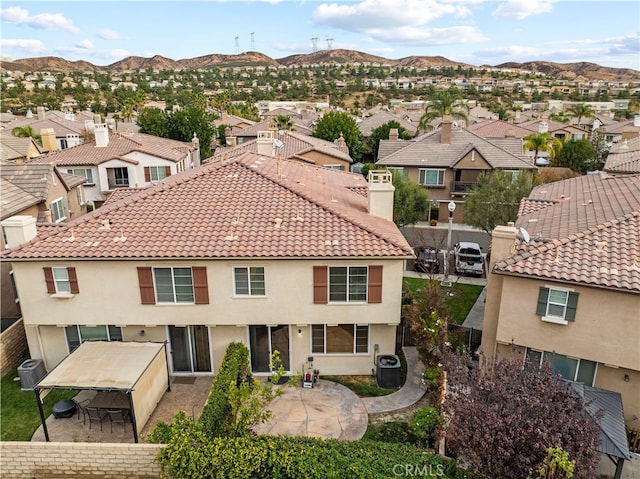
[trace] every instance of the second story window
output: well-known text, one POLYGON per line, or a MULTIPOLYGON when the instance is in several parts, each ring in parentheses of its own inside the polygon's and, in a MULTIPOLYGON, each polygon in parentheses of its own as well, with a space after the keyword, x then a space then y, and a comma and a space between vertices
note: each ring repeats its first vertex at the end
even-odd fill
POLYGON ((574 321, 576 313, 578 298, 578 293, 567 289, 561 288, 541 287, 539 291, 538 302, 536 314, 542 317, 542 321, 555 322, 559 324, 567 324, 568 321, 574 321))
POLYGON ((366 302, 367 296, 367 267, 352 267, 329 267, 329 302, 366 302))
POLYGON ((64 198, 59 198, 51 202, 50 211, 51 211, 52 221, 56 223, 64 221, 66 218, 66 214, 64 204, 64 198))
POLYGON ((87 168, 76 168, 72 169, 67 169, 67 173, 72 174, 78 176, 82 176, 86 178, 84 185, 91 186, 95 185, 93 178, 93 173, 91 169, 87 168))
POLYGON ((152 166, 148 167, 144 167, 145 181, 150 182, 156 182, 161 180, 171 175, 171 171, 170 167, 160 166, 152 166))
POLYGON ((235 267, 234 270, 235 295, 240 296, 265 296, 265 282, 264 267, 235 267))
POLYGON ((45 267, 44 270, 45 280, 48 294, 56 294, 67 295, 79 293, 78 281, 77 279, 75 267, 45 267))
POLYGON ((427 186, 444 186, 445 182, 445 169, 419 169, 419 184, 427 186))
POLYGON ((128 167, 117 167, 115 168, 107 168, 108 188, 111 189, 122 187, 129 187, 129 182, 128 167))
POLYGON ((138 267, 139 286, 142 304, 209 304, 206 267, 138 267))

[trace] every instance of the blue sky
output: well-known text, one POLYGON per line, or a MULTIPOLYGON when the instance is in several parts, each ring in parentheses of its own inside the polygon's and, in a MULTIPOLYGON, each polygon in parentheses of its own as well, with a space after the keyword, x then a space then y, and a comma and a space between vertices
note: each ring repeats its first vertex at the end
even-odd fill
POLYGON ((107 65, 130 55, 148 57, 158 54, 175 60, 211 54, 233 54, 254 49, 275 59, 294 54, 309 53, 315 49, 346 48, 394 59, 410 56, 440 56, 477 66, 537 60, 565 63, 585 61, 607 66, 640 69, 640 3, 636 0, 611 1, 565 0, 381 0, 321 1, 267 0, 241 1, 231 0, 173 1, 28 1, 16 2, 3 0, 1 6, 0 54, 5 58, 14 59, 43 56, 57 56, 72 60, 86 60, 98 65, 107 65))

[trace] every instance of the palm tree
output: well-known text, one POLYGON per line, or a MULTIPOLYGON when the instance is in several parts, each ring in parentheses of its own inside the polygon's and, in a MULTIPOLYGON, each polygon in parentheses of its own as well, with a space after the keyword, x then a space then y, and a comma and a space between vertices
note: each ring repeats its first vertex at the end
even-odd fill
POLYGON ((468 109, 457 102, 462 98, 457 88, 450 88, 450 89, 434 94, 433 100, 428 103, 425 109, 425 112, 420 119, 418 126, 418 130, 426 131, 431 128, 430 122, 437 118, 442 118, 448 114, 455 119, 460 119, 468 123, 468 118, 466 113, 460 109, 468 109))
POLYGON ((29 137, 35 138, 36 136, 35 132, 31 126, 30 125, 26 125, 24 126, 18 126, 14 127, 11 131, 13 136, 18 137, 24 138, 29 137))
POLYGON ((274 117, 275 125, 276 125, 278 130, 292 130, 293 124, 293 122, 290 116, 286 115, 278 115, 274 117))
POLYGON ((594 116, 594 112, 591 106, 584 103, 578 103, 571 106, 567 111, 570 115, 577 118, 577 124, 579 128, 582 117, 583 118, 590 118, 594 116))
POLYGON ((550 158, 554 159, 558 153, 562 148, 562 143, 558 138, 554 137, 548 132, 542 133, 533 133, 523 138, 524 142, 522 147, 526 150, 534 151, 534 162, 537 160, 539 152, 548 152, 550 158))

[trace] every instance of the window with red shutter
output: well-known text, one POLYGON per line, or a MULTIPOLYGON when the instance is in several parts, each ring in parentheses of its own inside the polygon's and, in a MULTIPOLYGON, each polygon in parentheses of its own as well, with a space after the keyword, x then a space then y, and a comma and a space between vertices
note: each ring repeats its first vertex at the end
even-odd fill
POLYGON ((137 269, 138 273, 140 294, 142 304, 156 304, 155 295, 153 282, 152 267, 138 267, 137 269))

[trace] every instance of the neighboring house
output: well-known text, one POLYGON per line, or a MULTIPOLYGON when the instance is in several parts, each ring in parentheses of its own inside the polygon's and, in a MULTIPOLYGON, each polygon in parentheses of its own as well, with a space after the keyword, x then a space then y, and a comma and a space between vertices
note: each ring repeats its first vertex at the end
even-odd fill
POLYGON ((263 155, 300 161, 306 163, 344 171, 349 171, 353 161, 349 154, 348 148, 343 139, 332 142, 291 131, 278 132, 273 130, 258 132, 258 138, 234 147, 226 148, 220 147, 216 149, 216 153, 213 159, 234 157, 247 152, 251 152, 263 155))
POLYGON ((392 121, 396 121, 407 131, 409 135, 414 136, 417 132, 417 123, 412 123, 405 118, 404 116, 387 111, 381 110, 374 114, 357 121, 357 125, 365 138, 371 136, 373 130, 392 121))
POLYGON ((0 135, 0 160, 3 161, 23 162, 28 161, 43 154, 44 152, 43 148, 31 137, 17 137, 7 134, 3 131, 0 135))
POLYGON ((601 126, 598 130, 601 133, 605 135, 605 139, 608 145, 610 146, 621 141, 627 140, 634 137, 640 136, 640 115, 636 115, 633 120, 629 120, 601 126))
POLYGON ((605 173, 597 173, 541 185, 533 189, 529 197, 522 201, 515 227, 500 226, 493 232, 481 351, 487 356, 512 355, 536 364, 547 359, 564 378, 621 393, 626 421, 637 420, 640 415, 640 273, 640 175, 611 176, 605 173))
POLYGON ((40 137, 43 148, 48 151, 55 151, 73 147, 83 142, 86 136, 90 133, 94 123, 92 120, 86 122, 51 116, 50 118, 26 123, 21 126, 30 126, 38 137, 40 137))
MULTIPOLYGON (((49 231, 4 255, 13 264, 32 359, 41 358, 50 370, 84 340, 167 341, 171 374, 215 374, 230 341, 241 341, 249 347, 253 374, 270 373, 270 353, 278 350, 285 369, 293 373, 302 370, 309 357, 322 374, 372 374, 376 355, 394 353, 401 308, 404 261, 414 256, 411 248, 393 221, 393 187, 389 171, 372 172, 370 184, 360 175, 318 167, 299 162, 247 153, 236 158, 220 160, 169 178, 165 183, 129 194, 116 193, 105 206, 53 232, 49 231)), ((6 234, 29 241, 37 232, 17 225, 6 234)))
MULTIPOLYGON (((380 141, 377 165, 401 171, 409 178, 428 189, 431 201, 438 201, 440 208, 440 218, 447 218, 447 204, 451 201, 460 203, 455 211, 455 221, 460 221, 463 216, 463 207, 464 199, 470 189, 478 184, 479 175, 484 172, 500 169, 516 174, 523 170, 530 172, 536 171, 532 161, 507 150, 478 135, 463 127, 453 127, 451 118, 447 117, 442 123, 441 128, 408 141, 396 140, 384 140, 380 141)), ((513 139, 517 143, 521 140, 513 139)))
POLYGON ((546 118, 541 119, 536 119, 521 123, 517 126, 528 129, 533 133, 544 133, 548 132, 552 137, 557 138, 563 141, 568 140, 588 139, 588 132, 579 127, 567 124, 546 118))
POLYGON ((65 172, 86 177, 85 187, 86 199, 100 206, 109 195, 118 188, 144 188, 182 171, 196 167, 200 162, 199 144, 196 137, 192 143, 182 142, 139 133, 120 133, 110 134, 106 124, 96 124, 95 129, 95 140, 84 143, 78 146, 37 158, 33 163, 52 163, 65 172))
MULTIPOLYGON (((34 223, 59 223, 69 221, 87 213, 83 192, 83 178, 66 174, 51 165, 40 165, 8 162, 2 161, 0 165, 0 189, 2 193, 0 201, 0 221, 16 216, 32 218, 34 223)), ((1 272, 1 314, 2 318, 18 316, 19 311, 18 298, 13 287, 11 264, 3 261, 1 272)), ((2 250, 14 246, 10 242, 8 246, 3 225, 2 250)))
POLYGON ((611 174, 635 174, 640 173, 640 135, 636 137, 622 141, 612 146, 607 156, 603 170, 611 174))

